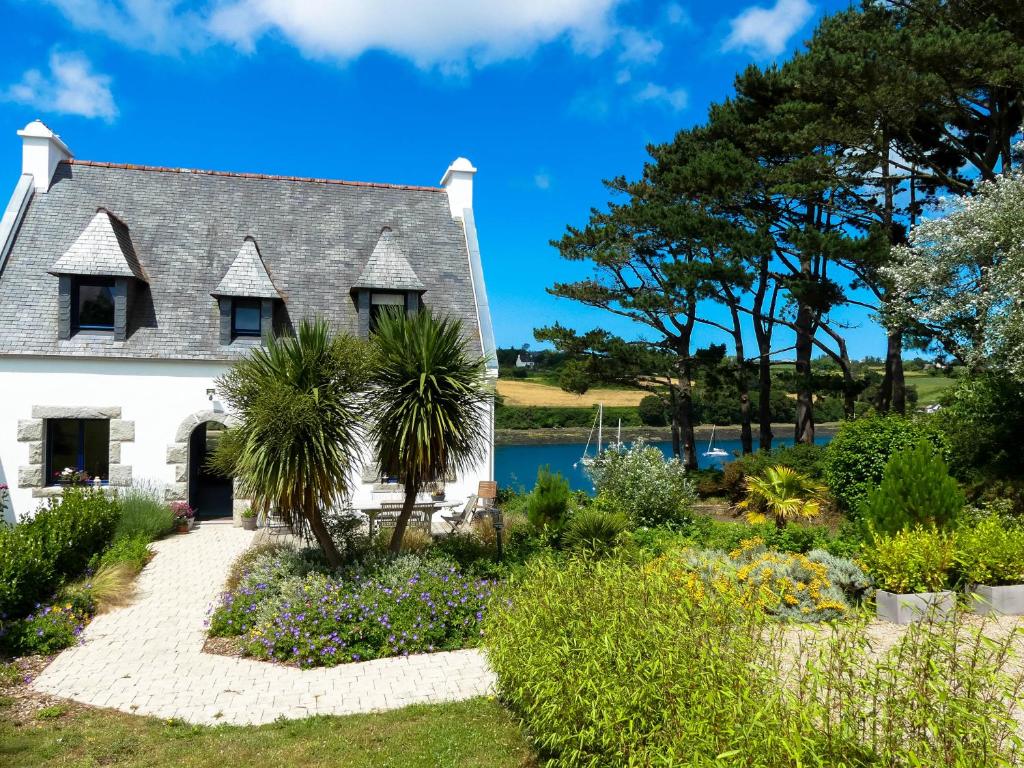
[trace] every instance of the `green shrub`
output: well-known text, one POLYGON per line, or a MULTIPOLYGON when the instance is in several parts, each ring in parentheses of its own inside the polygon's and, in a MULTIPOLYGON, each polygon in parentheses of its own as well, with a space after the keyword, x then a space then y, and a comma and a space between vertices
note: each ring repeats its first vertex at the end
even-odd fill
POLYGON ((989 515, 971 525, 964 525, 957 531, 955 559, 958 571, 964 583, 997 586, 1024 583, 1024 530, 1018 526, 1011 526, 995 515, 989 515))
POLYGON ((696 494, 692 481, 687 477, 685 469, 677 458, 667 459, 659 449, 645 444, 644 440, 638 440, 626 450, 611 448, 604 451, 587 466, 587 471, 593 481, 599 497, 606 497, 607 502, 621 509, 636 526, 654 527, 662 525, 681 526, 690 521, 696 494))
POLYGON ((60 497, 50 500, 48 506, 40 510, 28 524, 35 530, 40 530, 47 552, 56 564, 56 570, 60 576, 74 576, 85 570, 94 554, 103 550, 111 542, 119 516, 119 506, 116 501, 100 491, 77 488, 67 488, 60 497))
POLYGON ((33 605, 44 600, 52 593, 59 581, 56 572, 56 564, 44 544, 43 538, 26 522, 12 527, 0 526, 0 618, 22 615, 31 609, 33 605))
POLYGON ((667 425, 669 421, 668 407, 663 399, 656 395, 648 395, 640 400, 638 407, 638 415, 641 423, 646 426, 663 427, 667 425))
POLYGON ((149 548, 150 538, 144 534, 136 534, 115 539, 112 545, 99 556, 99 567, 125 564, 129 566, 136 572, 141 571, 149 560, 152 554, 149 548))
POLYGON ((891 533, 907 527, 926 524, 946 527, 951 526, 965 505, 965 497, 955 479, 950 476, 945 463, 930 441, 922 440, 916 445, 899 451, 891 456, 885 467, 881 484, 869 491, 860 511, 860 516, 871 529, 884 533, 891 533))
POLYGON ((761 451, 741 456, 725 465, 722 472, 721 491, 734 504, 740 502, 747 494, 746 478, 750 476, 760 476, 770 466, 782 466, 790 468, 811 479, 819 481, 822 477, 822 467, 826 448, 815 444, 799 444, 792 446, 784 446, 768 451, 761 451))
POLYGON ((144 537, 149 541, 153 541, 173 531, 175 523, 174 514, 168 505, 160 498, 157 490, 148 488, 134 487, 119 495, 120 515, 115 531, 115 539, 139 537, 144 537))
POLYGON ((944 459, 948 459, 949 450, 947 440, 933 419, 909 418, 891 415, 868 417, 842 423, 836 435, 825 449, 822 467, 824 478, 840 509, 852 515, 857 513, 862 502, 870 491, 881 483, 886 465, 893 454, 915 445, 924 439, 932 443, 944 459))
POLYGON ((549 529, 553 531, 559 531, 565 522, 571 497, 570 484, 561 474, 551 472, 548 466, 539 469, 536 483, 527 501, 527 515, 531 524, 538 530, 549 529))
POLYGON ((562 536, 563 545, 567 548, 597 554, 609 552, 621 543, 623 535, 630 527, 629 519, 621 512, 604 510, 598 505, 590 505, 576 512, 565 527, 562 536))
POLYGON ((862 559, 878 588, 895 593, 914 593, 942 591, 950 586, 955 554, 955 535, 932 528, 917 527, 899 531, 891 535, 876 535, 865 549, 862 559))
POLYGON ((0 615, 21 616, 51 596, 65 578, 77 576, 85 570, 92 558, 110 544, 119 514, 118 504, 99 491, 72 487, 64 490, 62 496, 52 499, 30 519, 15 526, 0 528, 0 615))
POLYGON ((1024 453, 1019 448, 1020 436, 1024 430, 1024 410, 1020 407, 1024 398, 1024 383, 997 373, 990 373, 962 378, 946 396, 942 413, 941 426, 952 447, 950 458, 951 469, 957 477, 966 480, 972 477, 987 479, 1017 479, 1024 476, 1024 453))
POLYGON ((615 557, 596 561, 539 559, 530 564, 523 577, 507 585, 491 604, 484 624, 489 663, 497 674, 499 694, 523 721, 543 764, 556 767, 634 765, 780 768, 794 766, 945 766, 961 768, 1011 766, 1022 746, 1013 712, 1022 673, 1013 660, 1013 636, 991 641, 958 622, 913 625, 891 650, 876 657, 867 636, 867 622, 852 622, 828 632, 805 634, 797 644, 781 624, 748 607, 740 595, 700 593, 674 560, 639 562, 615 557))
MULTIPOLYGON (((697 516, 691 524, 680 530, 694 546, 728 552, 736 549, 746 540, 757 537, 763 540, 768 549, 789 553, 805 554, 817 548, 841 557, 852 557, 859 554, 862 542, 859 528, 848 527, 834 533, 825 527, 795 523, 787 525, 781 530, 771 523, 749 524, 741 522, 718 521, 704 516, 697 516)), ((637 538, 641 532, 637 532, 632 535, 637 538)))
POLYGON ((0 645, 8 652, 17 656, 55 653, 76 643, 93 608, 87 592, 75 598, 51 605, 40 606, 25 618, 12 621, 3 625, 0 634, 0 645))
MULTIPOLYGON (((499 429, 583 428, 590 428, 594 423, 597 411, 597 407, 502 406, 495 408, 495 426, 499 429)), ((622 426, 641 426, 638 409, 631 406, 618 406, 604 408, 605 425, 613 424, 621 420, 622 426)))

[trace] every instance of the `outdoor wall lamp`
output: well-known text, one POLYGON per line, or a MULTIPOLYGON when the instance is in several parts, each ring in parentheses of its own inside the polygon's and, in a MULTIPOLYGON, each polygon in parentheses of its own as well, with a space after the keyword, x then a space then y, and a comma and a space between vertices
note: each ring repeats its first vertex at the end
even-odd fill
POLYGON ((206 391, 207 396, 210 401, 213 401, 215 394, 215 389, 213 388, 207 388, 206 391))

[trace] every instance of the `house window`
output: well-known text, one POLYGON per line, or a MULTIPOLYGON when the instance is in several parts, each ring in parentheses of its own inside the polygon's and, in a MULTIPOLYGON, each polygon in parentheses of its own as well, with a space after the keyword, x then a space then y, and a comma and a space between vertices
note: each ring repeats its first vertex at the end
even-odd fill
POLYGON ((406 297, 404 293, 390 293, 372 292, 370 299, 369 329, 371 333, 376 331, 380 315, 387 310, 405 312, 406 302, 406 297))
POLYGON ((257 299, 234 299, 232 303, 232 337, 261 337, 261 301, 257 299))
POLYGON ((70 480, 78 482, 98 478, 105 483, 109 478, 110 421, 105 419, 51 419, 46 421, 46 476, 50 485, 61 484, 70 480))
POLYGON ((114 282, 113 278, 93 278, 78 278, 74 281, 71 301, 72 305, 74 330, 88 330, 113 331, 115 315, 114 282))

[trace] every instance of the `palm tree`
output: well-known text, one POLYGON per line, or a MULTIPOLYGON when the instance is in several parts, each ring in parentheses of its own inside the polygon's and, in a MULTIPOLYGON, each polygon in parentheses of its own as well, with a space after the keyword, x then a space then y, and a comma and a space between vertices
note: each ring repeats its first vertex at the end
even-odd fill
POLYGON ((371 438, 382 472, 399 478, 404 487, 404 503, 389 546, 391 553, 398 553, 418 493, 424 485, 471 468, 483 457, 487 436, 485 413, 492 396, 484 382, 485 359, 471 352, 459 321, 436 316, 426 309, 411 316, 392 310, 382 313, 371 341, 375 354, 371 402, 373 422, 371 438))
POLYGON ((325 525, 323 514, 349 497, 351 480, 362 445, 366 387, 370 357, 367 344, 345 335, 332 335, 325 320, 302 321, 297 335, 267 338, 265 347, 255 349, 216 382, 241 424, 226 431, 213 457, 213 465, 223 473, 235 477, 242 492, 260 512, 275 508, 288 520, 305 519, 330 565, 338 566, 342 559, 325 525))
POLYGON ((767 517, 762 510, 766 510, 774 519, 777 527, 781 529, 791 520, 801 519, 810 520, 820 515, 825 495, 825 486, 788 467, 779 465, 767 468, 762 476, 751 476, 746 479, 747 497, 737 506, 747 511, 747 518, 750 523, 763 522, 767 517))

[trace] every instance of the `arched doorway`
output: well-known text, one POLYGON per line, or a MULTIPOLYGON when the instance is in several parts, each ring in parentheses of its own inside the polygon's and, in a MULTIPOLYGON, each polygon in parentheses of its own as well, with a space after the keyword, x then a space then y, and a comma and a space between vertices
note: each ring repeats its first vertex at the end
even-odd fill
POLYGON ((191 431, 188 441, 188 503, 196 512, 197 519, 204 520, 231 518, 233 511, 233 481, 211 470, 208 465, 208 460, 215 448, 225 429, 224 425, 215 421, 205 421, 196 425, 191 431))

